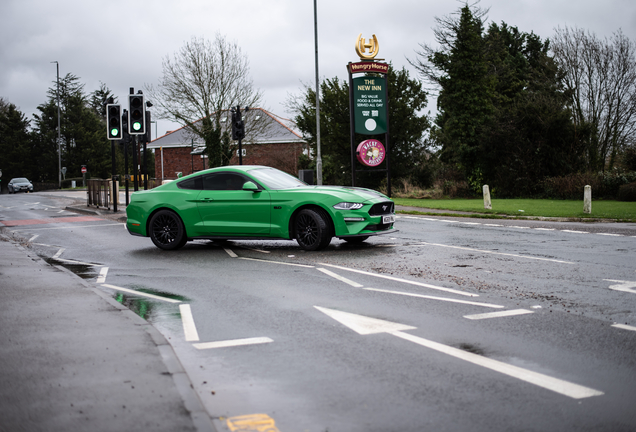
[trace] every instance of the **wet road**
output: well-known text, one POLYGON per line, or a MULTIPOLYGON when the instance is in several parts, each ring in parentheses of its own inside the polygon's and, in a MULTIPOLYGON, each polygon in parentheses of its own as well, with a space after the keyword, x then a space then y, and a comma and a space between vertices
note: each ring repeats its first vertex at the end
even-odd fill
POLYGON ((398 234, 370 239, 367 244, 352 246, 335 239, 325 252, 303 253, 294 242, 273 241, 216 243, 197 241, 172 254, 158 249, 149 240, 128 235, 121 223, 63 212, 63 203, 43 194, 0 196, 0 222, 32 244, 42 257, 66 266, 102 288, 149 320, 171 341, 204 403, 220 429, 229 427, 226 418, 259 414, 281 431, 562 430, 636 430, 636 244, 636 224, 587 224, 402 216, 397 221, 398 234))

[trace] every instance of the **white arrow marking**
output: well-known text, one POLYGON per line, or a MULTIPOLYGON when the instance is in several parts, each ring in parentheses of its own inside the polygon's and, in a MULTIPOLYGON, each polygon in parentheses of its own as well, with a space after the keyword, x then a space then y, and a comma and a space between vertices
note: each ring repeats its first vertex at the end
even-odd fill
POLYGON ((193 317, 190 306, 189 304, 180 304, 179 307, 186 341, 199 341, 199 337, 193 317))
POLYGON ((402 330, 416 329, 411 326, 334 310, 313 306, 317 309, 362 335, 381 333, 387 333, 454 357, 530 383, 575 399, 603 395, 604 393, 596 390, 562 380, 485 357, 402 332, 402 330))
POLYGON ((611 285, 608 288, 613 290, 627 292, 636 294, 636 282, 632 281, 616 280, 603 279, 606 281, 612 282, 616 282, 619 284, 611 285))
POLYGON ((416 327, 406 325, 378 319, 363 316, 346 312, 314 306, 317 309, 344 325, 362 335, 381 333, 390 333, 403 330, 409 330, 416 329, 416 327))
POLYGON ((105 283, 107 274, 109 269, 109 267, 103 267, 100 271, 100 273, 98 277, 97 278, 96 283, 105 283))

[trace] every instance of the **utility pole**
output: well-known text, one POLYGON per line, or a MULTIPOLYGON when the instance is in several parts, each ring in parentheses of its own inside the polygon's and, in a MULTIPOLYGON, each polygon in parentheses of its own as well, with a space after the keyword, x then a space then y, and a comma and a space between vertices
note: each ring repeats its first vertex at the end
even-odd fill
POLYGON ((57 119, 58 126, 57 124, 58 136, 57 142, 58 150, 58 179, 59 183, 58 188, 61 189, 62 174, 61 173, 61 128, 60 124, 61 124, 60 118, 61 116, 59 90, 59 65, 58 61, 54 61, 50 63, 56 63, 57 69, 57 87, 56 94, 58 114, 57 119))
POLYGON ((316 120, 317 158, 316 162, 317 178, 317 185, 322 185, 322 162, 321 153, 320 130, 320 103, 319 99, 320 95, 319 88, 319 78, 318 55, 318 41, 317 18, 317 0, 314 0, 314 13, 315 47, 315 69, 316 91, 316 120))

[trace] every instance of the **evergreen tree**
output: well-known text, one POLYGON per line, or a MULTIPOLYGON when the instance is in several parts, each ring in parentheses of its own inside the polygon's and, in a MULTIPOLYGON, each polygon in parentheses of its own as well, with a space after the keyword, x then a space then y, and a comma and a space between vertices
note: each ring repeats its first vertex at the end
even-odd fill
MULTIPOLYGON (((389 96, 388 109, 390 140, 391 173, 393 178, 410 178, 419 182, 427 182, 424 153, 425 145, 424 135, 430 126, 428 117, 418 114, 426 107, 427 95, 418 80, 411 79, 408 72, 404 69, 397 71, 390 67, 387 79, 389 96)), ((349 99, 349 85, 336 77, 321 82, 320 118, 321 132, 321 152, 323 164, 323 178, 325 184, 351 185, 351 155, 349 99)), ((307 86, 303 94, 289 101, 289 107, 296 112, 295 122, 316 155, 316 132, 315 91, 307 86)), ((381 175, 362 175, 357 178, 361 186, 377 188, 385 177, 381 175)), ((374 137, 384 143, 384 135, 376 136, 355 134, 355 143, 374 137)))
POLYGON ((31 140, 31 135, 29 131, 30 122, 23 113, 18 110, 15 105, 0 99, 0 167, 2 170, 2 182, 0 186, 5 187, 9 180, 15 177, 26 177, 32 181, 38 181, 37 175, 36 166, 32 159, 31 140))
MULTIPOLYGON (((87 166, 89 176, 103 178, 109 178, 111 174, 111 147, 106 135, 105 120, 95 111, 99 108, 92 105, 83 90, 85 86, 79 82, 79 78, 71 74, 67 74, 60 82, 61 140, 61 154, 62 166, 67 168, 67 177, 82 177, 81 170, 82 164, 87 166)), ((39 177, 53 181, 57 179, 58 164, 57 133, 58 114, 57 107, 56 86, 48 90, 49 101, 37 107, 41 114, 35 116, 36 131, 37 135, 34 142, 40 170, 39 177)))

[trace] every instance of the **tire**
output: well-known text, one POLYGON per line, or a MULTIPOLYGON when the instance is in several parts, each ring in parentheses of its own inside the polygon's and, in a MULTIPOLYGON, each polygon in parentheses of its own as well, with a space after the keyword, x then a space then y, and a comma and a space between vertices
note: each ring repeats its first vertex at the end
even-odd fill
POLYGON ((360 236, 358 237, 347 237, 343 238, 347 243, 354 244, 359 244, 363 242, 369 238, 369 236, 360 236))
POLYGON ((187 238, 184 226, 179 216, 175 213, 169 210, 161 210, 153 215, 150 221, 149 228, 149 234, 153 243, 159 248, 165 250, 175 250, 184 246, 187 242, 187 238))
POLYGON ((332 236, 331 228, 328 217, 323 210, 304 209, 299 212, 294 221, 295 235, 297 241, 302 250, 314 251, 326 248, 330 243, 332 236))

